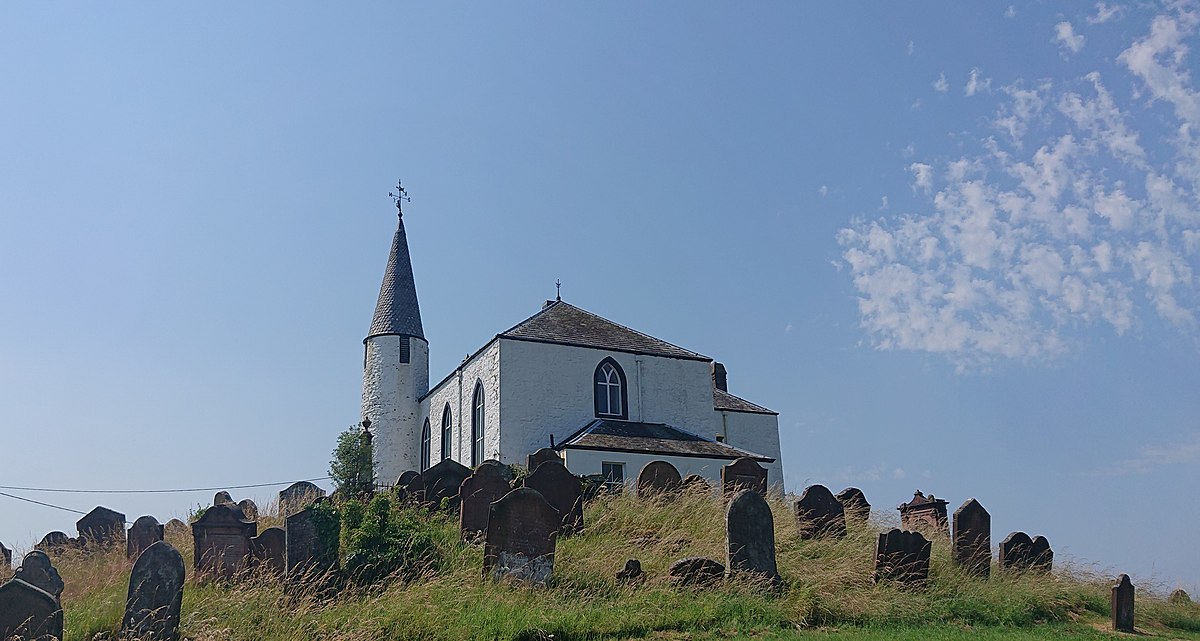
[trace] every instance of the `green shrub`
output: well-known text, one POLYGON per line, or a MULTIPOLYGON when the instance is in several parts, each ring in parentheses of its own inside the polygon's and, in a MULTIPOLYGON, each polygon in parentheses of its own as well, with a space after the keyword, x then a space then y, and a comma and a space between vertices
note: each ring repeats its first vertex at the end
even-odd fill
POLYGON ((365 507, 355 501, 345 502, 342 535, 344 554, 343 568, 350 579, 362 585, 375 583, 394 575, 404 579, 411 579, 437 568, 443 557, 437 545, 428 512, 421 507, 403 508, 396 505, 388 495, 381 494, 374 497, 365 507))

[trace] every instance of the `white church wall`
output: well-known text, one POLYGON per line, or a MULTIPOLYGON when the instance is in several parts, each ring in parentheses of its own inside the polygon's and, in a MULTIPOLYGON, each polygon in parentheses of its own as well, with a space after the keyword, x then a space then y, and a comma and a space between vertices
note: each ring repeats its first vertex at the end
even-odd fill
POLYGON ((376 479, 390 484, 404 471, 418 467, 422 420, 418 399, 428 388, 428 345, 423 339, 409 337, 410 363, 400 363, 401 336, 386 335, 369 338, 365 345, 365 360, 362 405, 363 418, 370 418, 375 447, 376 479))
POLYGON ((576 475, 602 474, 602 463, 624 463, 625 484, 631 487, 635 484, 637 476, 645 465, 653 461, 665 461, 675 466, 683 478, 694 473, 703 477, 715 487, 719 484, 721 468, 732 461, 727 460, 703 458, 604 451, 565 449, 563 452, 565 465, 576 475))
POLYGON ((775 459, 774 463, 767 464, 761 463, 768 471, 768 484, 773 485, 784 482, 778 427, 778 419, 777 415, 716 410, 716 414, 723 427, 723 433, 727 444, 750 452, 775 459))
POLYGON ((483 384, 485 405, 484 446, 484 458, 498 458, 500 450, 500 394, 499 341, 494 341, 455 371, 454 375, 443 381, 422 403, 422 424, 425 417, 429 418, 431 429, 431 464, 441 460, 442 444, 441 432, 442 414, 447 403, 450 407, 452 419, 452 434, 450 458, 471 467, 471 449, 472 403, 475 384, 477 380, 483 384))

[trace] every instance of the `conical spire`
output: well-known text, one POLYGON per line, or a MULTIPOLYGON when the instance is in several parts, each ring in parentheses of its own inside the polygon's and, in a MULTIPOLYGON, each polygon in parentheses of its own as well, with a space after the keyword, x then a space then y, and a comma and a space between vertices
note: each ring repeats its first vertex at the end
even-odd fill
POLYGON ((424 338, 413 273, 402 216, 392 244, 376 308, 367 339, 382 335, 406 335, 424 338))

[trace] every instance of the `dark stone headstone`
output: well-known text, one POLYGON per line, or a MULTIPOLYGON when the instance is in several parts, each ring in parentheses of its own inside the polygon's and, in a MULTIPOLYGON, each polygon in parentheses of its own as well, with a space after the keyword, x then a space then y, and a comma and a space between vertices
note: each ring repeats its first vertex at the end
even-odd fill
POLYGON ((228 491, 219 491, 214 495, 213 506, 232 504, 235 503, 228 491))
POLYGON ((844 507, 827 487, 820 485, 813 485, 806 488, 799 498, 794 503, 794 511, 800 538, 805 540, 828 537, 837 538, 844 537, 847 531, 844 507))
POLYGON ((257 523, 243 519, 241 511, 233 503, 208 507, 201 518, 192 524, 194 551, 194 568, 197 576, 230 579, 246 567, 249 555, 249 539, 257 534, 257 523))
POLYGON ((911 502, 901 504, 898 508, 901 515, 901 527, 905 529, 949 536, 949 525, 947 515, 947 501, 937 498, 931 494, 926 496, 917 489, 911 502))
POLYGON ((298 581, 313 578, 320 578, 337 569, 339 544, 336 527, 323 533, 318 514, 311 507, 288 517, 285 523, 285 552, 286 574, 289 581, 298 581))
POLYGON ((953 527, 952 556, 958 566, 968 573, 984 578, 989 577, 991 561, 990 515, 976 499, 972 498, 957 509, 953 515, 953 527))
POLYGON ((80 540, 88 544, 99 546, 105 546, 123 543, 125 535, 125 515, 101 506, 97 506, 90 512, 77 521, 76 525, 80 540))
POLYGON ((616 577, 617 583, 630 583, 640 581, 643 577, 643 573, 639 559, 628 559, 623 569, 617 573, 616 577))
POLYGON ((690 474, 682 479, 681 486, 683 492, 701 494, 708 494, 712 492, 712 487, 706 478, 697 474, 690 474))
POLYGON ((0 586, 0 639, 40 640, 63 639, 63 612, 57 600, 51 595, 42 590, 19 579, 13 579, 0 586))
POLYGON ((36 550, 30 552, 23 558, 21 567, 17 569, 13 577, 37 588, 49 594, 56 600, 60 598, 64 588, 64 583, 56 568, 53 567, 50 557, 44 552, 36 550))
POLYGON ((424 502, 425 487, 423 477, 419 474, 408 478, 409 479, 404 487, 404 499, 410 502, 419 503, 424 502))
POLYGON ((258 521, 258 508, 256 504, 253 500, 247 498, 237 503, 238 508, 242 511, 243 515, 246 520, 254 521, 258 521))
POLYGON ((190 530, 188 524, 181 520, 176 518, 171 518, 164 526, 164 536, 170 536, 175 537, 184 536, 188 534, 190 530))
POLYGON ((121 638, 134 640, 175 641, 179 638, 179 627, 185 575, 185 565, 181 554, 166 541, 158 541, 149 546, 137 559, 132 569, 127 596, 125 613, 122 621, 121 638))
POLYGON ((437 507, 441 505, 443 499, 451 499, 449 507, 456 510, 458 506, 458 491, 464 479, 471 475, 472 470, 451 459, 445 459, 421 473, 425 493, 424 498, 425 502, 437 507))
POLYGON ((557 534, 561 523, 561 515, 537 490, 526 487, 513 490, 491 505, 484 550, 483 577, 499 580, 511 580, 523 583, 547 584, 552 576, 557 534))
POLYGON ((299 481, 280 491, 278 495, 279 513, 281 517, 285 518, 306 508, 320 498, 326 495, 325 490, 308 481, 299 481))
POLYGON ((780 580, 776 560, 773 518, 770 507, 761 494, 754 490, 740 490, 729 502, 726 515, 727 568, 731 577, 746 574, 768 580, 774 584, 780 580))
POLYGON ((486 532, 491 503, 500 499, 512 489, 500 474, 495 466, 480 465, 472 475, 463 480, 458 493, 460 500, 460 535, 465 539, 474 539, 486 532))
POLYGON ((636 491, 639 498, 652 498, 656 496, 677 494, 681 488, 682 480, 679 471, 671 463, 664 461, 652 461, 644 466, 640 471, 636 480, 636 491))
POLYGON ((542 448, 527 456, 527 471, 531 475, 541 463, 548 461, 555 461, 561 463, 561 459, 556 451, 550 448, 542 448))
POLYGON ((767 491, 767 470, 759 465, 754 459, 747 457, 742 457, 729 464, 722 467, 721 472, 722 491, 727 496, 731 495, 742 489, 752 489, 765 496, 767 491))
POLYGON ((1168 597, 1168 603, 1174 605, 1191 605, 1193 602, 1189 594, 1181 588, 1174 589, 1168 597))
POLYGON ((562 463, 548 461, 539 464, 536 470, 525 479, 525 487, 538 491, 561 516, 561 534, 569 535, 581 530, 583 523, 583 512, 582 489, 579 478, 573 475, 562 463))
POLYGON ((0 543, 0 570, 7 572, 11 567, 13 550, 0 543))
POLYGON ((396 487, 403 488, 408 486, 411 481, 419 476, 419 472, 412 470, 408 470, 401 474, 396 481, 396 487))
POLYGON ((1000 543, 998 566, 1003 569, 1017 571, 1037 571, 1048 572, 1052 569, 1053 553, 1046 538, 1042 536, 1031 539, 1025 532, 1013 532, 1000 543))
POLYGON ((143 552, 156 542, 164 540, 165 528, 152 516, 141 516, 133 523, 127 534, 127 559, 136 560, 143 552))
POLYGON ((853 522, 864 522, 869 519, 871 507, 864 494, 860 489, 853 487, 847 487, 835 496, 843 506, 845 515, 848 521, 853 522))
POLYGON ((284 528, 272 527, 264 530, 257 536, 250 539, 250 547, 251 557, 255 566, 265 568, 274 575, 281 576, 286 572, 286 536, 284 528))
POLYGON ((1053 551, 1050 546, 1046 537, 1040 535, 1033 538, 1030 548, 1031 570, 1048 573, 1051 572, 1053 565, 1053 551))
POLYGON ((493 459, 487 459, 481 463, 476 468, 476 472, 481 467, 492 467, 505 481, 507 483, 511 484, 514 478, 512 470, 508 465, 504 464, 497 460, 493 459))
POLYGON ((674 561, 669 568, 669 574, 676 585, 687 586, 700 586, 713 584, 723 579, 725 574, 725 567, 716 560, 700 557, 690 557, 674 561))
POLYGON ((1111 620, 1113 630, 1122 632, 1131 633, 1135 632, 1134 623, 1134 610, 1135 588, 1126 574, 1121 574, 1118 583, 1111 588, 1111 620))
POLYGON ((875 554, 875 565, 874 578, 875 582, 892 581, 907 585, 919 585, 928 579, 931 543, 919 533, 893 529, 888 532, 879 534, 875 554))
POLYGON ((52 531, 45 535, 35 548, 49 553, 56 553, 62 550, 75 545, 77 541, 61 531, 52 531))

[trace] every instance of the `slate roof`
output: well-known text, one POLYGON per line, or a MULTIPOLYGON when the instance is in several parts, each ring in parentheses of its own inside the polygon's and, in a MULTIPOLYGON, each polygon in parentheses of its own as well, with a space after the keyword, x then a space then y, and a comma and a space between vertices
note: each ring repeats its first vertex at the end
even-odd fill
POLYGON ((424 338, 411 261, 407 244, 405 229, 401 218, 394 237, 384 275, 376 308, 367 338, 383 335, 406 335, 424 338))
POLYGON ((570 449, 599 450, 673 456, 710 458, 732 460, 743 457, 751 457, 760 462, 771 463, 774 459, 711 440, 672 426, 660 423, 647 423, 602 419, 594 419, 567 439, 557 445, 555 450, 570 449))
POLYGON ((709 357, 682 348, 608 320, 562 301, 551 301, 540 311, 516 326, 500 334, 501 338, 551 343, 632 353, 695 360, 712 361, 709 357))
POLYGON ((778 415, 778 413, 714 387, 713 391, 714 409, 719 410, 778 415))

